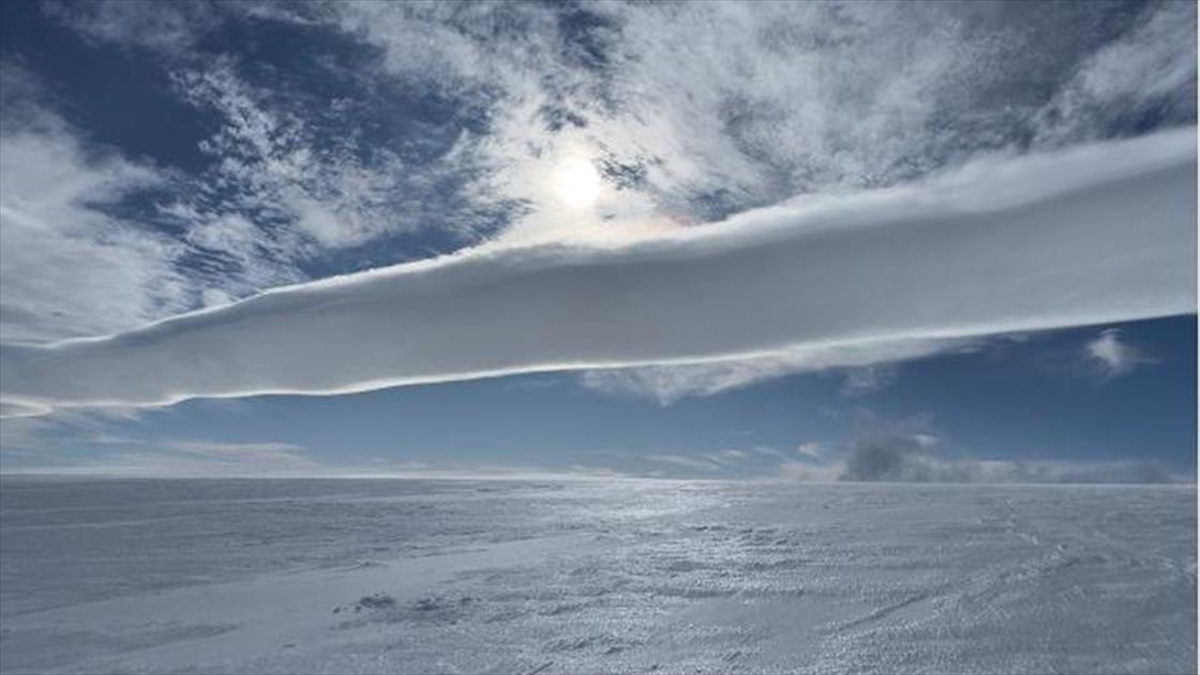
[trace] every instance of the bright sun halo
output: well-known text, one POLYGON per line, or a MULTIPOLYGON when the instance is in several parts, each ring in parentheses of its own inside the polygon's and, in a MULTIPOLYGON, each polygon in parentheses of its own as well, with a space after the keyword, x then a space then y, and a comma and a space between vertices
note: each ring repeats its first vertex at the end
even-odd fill
POLYGON ((594 204, 598 199, 601 188, 601 178, 592 164, 586 160, 578 159, 573 159, 566 162, 558 168, 555 177, 555 188, 560 199, 566 204, 574 208, 585 208, 594 204))

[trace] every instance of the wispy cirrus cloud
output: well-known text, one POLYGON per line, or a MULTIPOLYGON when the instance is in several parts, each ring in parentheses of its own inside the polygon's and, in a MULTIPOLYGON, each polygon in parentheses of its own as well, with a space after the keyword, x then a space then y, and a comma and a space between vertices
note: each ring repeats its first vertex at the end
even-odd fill
POLYGON ((187 439, 183 440, 172 440, 158 445, 173 453, 189 456, 227 469, 256 471, 285 469, 296 470, 312 470, 321 466, 318 462, 303 456, 304 448, 291 443, 273 442, 218 442, 187 439))
POLYGON ((719 470, 721 465, 717 462, 707 458, 696 457, 674 454, 651 454, 643 458, 648 462, 667 465, 673 467, 693 471, 714 472, 719 470))
POLYGON ((52 473, 90 475, 211 476, 266 476, 315 475, 339 468, 319 461, 305 448, 297 444, 271 441, 239 442, 168 438, 147 438, 111 434, 94 418, 60 415, 54 418, 7 420, 0 434, 0 469, 7 473, 52 473), (80 447, 89 449, 83 456, 67 449, 80 447), (72 428, 74 432, 65 437, 61 434, 64 428, 72 428), (57 442, 46 442, 51 435, 57 437, 57 442))
MULTIPOLYGON (((214 161, 212 168, 200 178, 201 196, 195 206, 217 216, 235 214, 260 221, 258 246, 288 262, 361 245, 391 235, 435 228, 469 234, 477 225, 470 210, 455 202, 454 190, 470 176, 471 167, 454 145, 459 139, 428 121, 414 120, 410 129, 396 137, 371 132, 387 111, 352 102, 351 95, 368 95, 368 85, 345 91, 345 97, 326 102, 333 108, 319 116, 306 109, 314 101, 249 82, 235 59, 228 57, 176 71, 174 81, 181 98, 199 108, 219 114, 225 123, 200 146, 214 161)), ((380 106, 404 104, 384 99, 373 102, 380 106)))
POLYGON ((885 340, 856 343, 823 344, 783 349, 757 357, 737 357, 701 363, 650 366, 622 369, 588 370, 578 376, 583 387, 608 394, 652 398, 662 405, 669 405, 689 396, 706 396, 751 386, 757 383, 790 375, 836 370, 845 371, 844 391, 861 394, 882 385, 884 364, 921 358, 936 354, 976 348, 980 341, 971 339, 937 338, 885 340))
POLYGON ((233 135, 219 133, 207 143, 233 156, 248 148, 273 161, 255 163, 251 177, 268 176, 307 155, 309 170, 282 199, 299 236, 337 247, 405 228, 501 229, 514 240, 603 238, 616 229, 642 230, 706 222, 801 194, 899 184, 989 152, 1014 152, 1139 133, 1149 126, 1195 123, 1195 8, 1189 3, 1148 4, 1135 10, 1119 3, 1053 4, 1026 13, 1003 3, 908 3, 904 6, 853 2, 648 4, 584 2, 561 6, 527 3, 231 3, 214 5, 179 2, 168 5, 59 5, 53 14, 92 40, 152 51, 169 64, 186 99, 222 112, 233 135), (232 26, 302 31, 313 40, 314 53, 286 62, 294 70, 348 84, 334 96, 290 75, 284 89, 271 49, 258 52, 268 65, 265 78, 206 38, 232 26), (609 188, 595 210, 564 211, 546 177, 569 159, 583 159, 601 168, 609 188), (455 150, 411 160, 394 141, 447 140, 455 150), (443 202, 464 200, 478 208, 411 209, 433 181, 443 202), (367 130, 402 117, 423 133, 373 137, 367 130), (281 148, 236 130, 258 120, 274 130, 281 148), (379 186, 405 196, 384 208, 373 188, 379 186), (348 140, 360 147, 332 152, 330 140, 348 140), (442 164, 463 182, 438 176, 442 164), (381 152, 363 153, 362 140, 381 152))
POLYGON ((74 127, 36 102, 40 86, 27 70, 11 62, 0 63, 0 87, 6 92, 0 103, 0 295, 0 341, 42 341, 120 331, 191 307, 183 279, 171 265, 181 252, 180 244, 112 211, 110 207, 130 193, 163 185, 170 176, 151 164, 132 160, 110 149, 88 147, 74 127))
MULTIPOLYGON (((1194 24, 1194 6, 1147 7, 1136 16, 1113 4, 1043 6, 1035 15, 1001 3, 910 3, 899 5, 830 2, 798 4, 713 2, 651 5, 585 2, 562 13, 541 5, 338 4, 332 15, 348 30, 385 49, 388 72, 416 81, 429 78, 448 90, 486 92, 491 123, 480 151, 504 170, 492 188, 530 193, 561 150, 583 151, 611 171, 610 179, 648 197, 660 213, 700 222, 803 193, 896 184, 963 161, 982 151, 1028 149, 1031 137, 1040 148, 1130 133, 1116 120, 1156 113, 1159 122, 1189 123, 1194 117, 1195 40, 1184 27, 1194 24)), ((554 213, 538 218, 517 228, 559 226, 554 213)))

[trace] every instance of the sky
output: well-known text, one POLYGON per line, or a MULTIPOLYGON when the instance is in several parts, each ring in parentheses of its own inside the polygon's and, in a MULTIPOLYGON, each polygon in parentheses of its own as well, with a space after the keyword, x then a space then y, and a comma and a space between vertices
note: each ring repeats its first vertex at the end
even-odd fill
POLYGON ((526 475, 833 480, 1084 482, 1196 480, 1196 10, 1193 2, 1079 3, 360 3, 0 2, 0 472, 147 475, 526 475))

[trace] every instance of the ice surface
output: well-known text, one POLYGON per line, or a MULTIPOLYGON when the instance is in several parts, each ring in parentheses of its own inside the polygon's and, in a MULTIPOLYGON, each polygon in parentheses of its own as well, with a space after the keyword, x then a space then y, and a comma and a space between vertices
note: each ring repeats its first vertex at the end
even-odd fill
POLYGON ((722 672, 1196 672, 1196 493, 1194 487, 1066 486, 833 485, 650 481, 286 480, 40 480, 0 478, 0 670, 7 672, 722 672))

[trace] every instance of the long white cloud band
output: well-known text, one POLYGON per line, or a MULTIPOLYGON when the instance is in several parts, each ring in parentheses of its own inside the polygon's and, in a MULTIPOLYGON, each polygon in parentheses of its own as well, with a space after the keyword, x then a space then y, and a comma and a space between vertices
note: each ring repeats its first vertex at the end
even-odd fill
POLYGON ((617 247, 542 246, 523 248, 487 246, 442 258, 277 289, 232 305, 183 315, 119 335, 41 345, 0 345, 0 396, 5 414, 27 414, 65 406, 162 405, 194 397, 230 397, 272 393, 328 394, 522 372, 686 362, 767 353, 780 348, 921 338, 948 338, 1111 322, 1194 312, 1196 308, 1196 131, 1192 128, 1054 153, 978 163, 920 185, 871 193, 807 199, 741 214, 721 223, 617 247))

